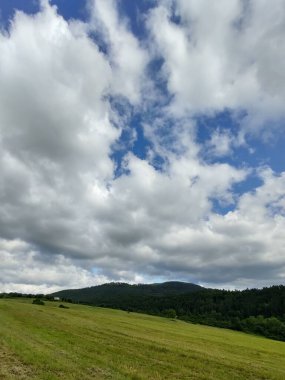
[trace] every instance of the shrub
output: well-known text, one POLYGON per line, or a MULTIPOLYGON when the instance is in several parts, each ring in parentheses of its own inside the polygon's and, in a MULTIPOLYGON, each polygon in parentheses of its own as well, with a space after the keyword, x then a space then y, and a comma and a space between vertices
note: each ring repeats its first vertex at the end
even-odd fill
POLYGON ((35 298, 37 299, 34 299, 32 303, 38 305, 45 305, 45 303, 41 300, 39 298, 35 298))
POLYGON ((177 317, 176 312, 174 309, 167 309, 163 311, 162 315, 165 317, 169 318, 173 318, 173 319, 177 317))
POLYGON ((69 309, 69 307, 62 304, 61 305, 60 303, 59 308, 69 309))

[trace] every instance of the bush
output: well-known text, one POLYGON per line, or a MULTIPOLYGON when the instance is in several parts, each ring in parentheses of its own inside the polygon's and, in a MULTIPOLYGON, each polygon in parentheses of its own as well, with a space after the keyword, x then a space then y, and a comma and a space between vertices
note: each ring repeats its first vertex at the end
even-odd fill
POLYGON ((35 298, 37 299, 34 299, 32 303, 38 305, 45 305, 45 303, 41 300, 39 298, 35 298))
POLYGON ((169 318, 173 318, 173 319, 177 317, 176 311, 173 309, 167 309, 163 311, 162 315, 165 317, 169 318))
POLYGON ((275 317, 265 318, 263 316, 259 316, 255 317, 251 316, 251 317, 245 319, 241 321, 244 331, 263 335, 269 338, 274 339, 285 340, 285 324, 276 318, 275 317))
POLYGON ((60 303, 59 308, 69 309, 69 307, 62 304, 61 305, 60 303))

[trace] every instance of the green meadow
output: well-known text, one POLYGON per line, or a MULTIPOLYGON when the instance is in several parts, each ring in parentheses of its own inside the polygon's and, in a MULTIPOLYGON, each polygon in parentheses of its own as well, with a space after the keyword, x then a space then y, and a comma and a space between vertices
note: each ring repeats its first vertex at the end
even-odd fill
POLYGON ((58 302, 46 302, 45 306, 33 305, 32 299, 0 299, 0 379, 78 379, 82 380, 95 379, 152 379, 182 379, 224 379, 228 380, 241 379, 249 380, 268 379, 285 379, 285 343, 264 338, 228 330, 192 324, 180 321, 146 315, 101 308, 70 304, 68 309, 60 309, 58 302))

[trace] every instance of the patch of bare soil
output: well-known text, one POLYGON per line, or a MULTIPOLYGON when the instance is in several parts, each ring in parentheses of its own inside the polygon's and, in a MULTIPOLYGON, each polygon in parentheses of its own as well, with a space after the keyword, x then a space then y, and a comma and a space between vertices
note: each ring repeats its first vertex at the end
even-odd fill
POLYGON ((88 368, 87 372, 89 376, 90 374, 92 378, 97 379, 114 379, 111 372, 106 369, 101 368, 97 367, 90 367, 92 368, 88 368))
POLYGON ((0 346, 0 379, 3 380, 17 380, 27 380, 33 378, 31 369, 14 356, 13 353, 9 352, 6 348, 0 346))

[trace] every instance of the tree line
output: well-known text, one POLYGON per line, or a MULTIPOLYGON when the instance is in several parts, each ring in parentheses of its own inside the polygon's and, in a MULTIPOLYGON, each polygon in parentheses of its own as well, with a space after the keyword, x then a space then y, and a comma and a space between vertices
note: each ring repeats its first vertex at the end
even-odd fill
POLYGON ((119 309, 129 312, 137 312, 172 318, 176 318, 186 321, 242 331, 262 335, 274 339, 285 341, 285 286, 281 285, 260 289, 248 289, 241 291, 235 291, 211 289, 207 289, 183 283, 174 282, 165 284, 154 284, 137 286, 126 284, 113 283, 82 289, 61 291, 50 295, 24 295, 20 293, 0 294, 0 297, 17 297, 22 296, 44 298, 52 301, 56 295, 63 301, 119 309))
POLYGON ((285 341, 285 286, 280 285, 261 289, 248 289, 241 291, 234 291, 211 289, 200 289, 188 293, 178 294, 146 295, 132 294, 121 286, 119 293, 115 292, 97 293, 93 290, 87 295, 82 295, 78 289, 77 295, 65 293, 65 300, 71 302, 77 302, 90 305, 120 309, 130 312, 137 312, 179 319, 186 321, 242 331, 262 335, 274 339, 285 341))

